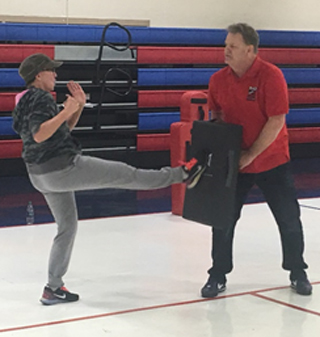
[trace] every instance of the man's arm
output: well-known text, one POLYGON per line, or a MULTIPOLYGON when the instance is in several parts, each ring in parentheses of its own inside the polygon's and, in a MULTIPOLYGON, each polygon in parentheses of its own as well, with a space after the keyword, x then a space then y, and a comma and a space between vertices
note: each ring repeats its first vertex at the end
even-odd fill
POLYGON ((277 137, 279 133, 283 127, 285 123, 285 114, 281 115, 278 115, 270 117, 261 131, 258 137, 251 147, 247 150, 242 151, 239 164, 239 168, 242 169, 247 166, 260 154, 271 145, 271 144, 277 137))
POLYGON ((218 122, 223 122, 223 112, 221 111, 212 111, 211 109, 211 118, 212 120, 216 120, 218 122))

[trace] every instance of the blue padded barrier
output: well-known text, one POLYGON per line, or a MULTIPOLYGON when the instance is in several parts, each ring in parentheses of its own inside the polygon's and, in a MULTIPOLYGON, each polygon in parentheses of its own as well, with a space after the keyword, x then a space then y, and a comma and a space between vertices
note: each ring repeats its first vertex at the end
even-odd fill
MULTIPOLYGON (((101 38, 104 26, 96 25, 74 25, 52 24, 4 23, 0 23, 0 41, 14 41, 55 42, 81 42, 79 43, 94 42, 99 43, 101 38)), ((203 29, 143 27, 126 27, 130 32, 132 36, 132 44, 170 44, 177 45, 181 44, 202 45, 220 45, 224 44, 226 34, 224 29, 203 29)), ((127 43, 127 37, 125 33, 116 27, 109 27, 106 36, 106 41, 113 43, 127 43)))
MULTIPOLYGON (((138 121, 138 130, 168 130, 173 122, 180 122, 180 112, 167 112, 159 113, 155 112, 153 113, 140 113, 138 121)), ((320 108, 302 108, 298 109, 290 109, 289 113, 286 117, 287 125, 289 126, 300 125, 304 125, 320 124, 320 108)))
MULTIPOLYGON (((18 23, 0 22, 0 41, 22 41, 45 42, 60 42, 99 43, 101 38, 102 32, 104 27, 100 25, 52 24, 18 23)), ((147 27, 131 27, 127 26, 132 36, 132 43, 136 45, 152 44, 171 45, 206 45, 211 46, 224 45, 226 34, 226 29, 177 28, 147 27)), ((258 30, 260 37, 260 46, 273 46, 304 47, 308 46, 315 47, 320 47, 320 32, 312 31, 308 32, 302 31, 258 30)), ((107 32, 106 41, 113 43, 127 43, 127 37, 124 32, 115 27, 110 27, 107 32)))
MULTIPOLYGON (((137 82, 138 86, 174 85, 208 85, 211 75, 221 68, 175 68, 171 69, 149 68, 147 69, 138 69, 138 80, 137 82)), ((281 68, 288 84, 320 84, 320 68, 281 68)))
POLYGON ((38 24, 16 23, 2 23, 0 26, 0 41, 17 41, 50 42, 99 42, 101 38, 103 28, 102 26, 82 25, 71 25, 49 24, 38 24))
MULTIPOLYGON (((176 69, 138 69, 138 85, 207 85, 209 81, 211 75, 215 72, 219 70, 219 68, 178 68, 176 69)), ((18 69, 0 69, 0 87, 20 87, 25 85, 18 73, 18 69)))
POLYGON ((288 84, 320 84, 320 68, 281 68, 281 69, 288 84))
MULTIPOLYGON (((171 124, 174 122, 180 122, 180 112, 168 112, 158 113, 140 113, 138 121, 138 130, 156 130, 169 129, 171 124)), ((298 109, 290 109, 286 119, 288 125, 290 126, 308 124, 320 124, 320 108, 302 108, 298 109)), ((12 117, 0 117, 0 135, 16 135, 15 131, 12 128, 12 117)))
POLYGON ((25 85, 25 83, 18 73, 18 69, 0 69, 0 87, 24 87, 25 85))
POLYGON ((320 124, 320 108, 301 108, 299 109, 291 109, 290 108, 289 113, 286 117, 286 121, 288 126, 301 125, 305 125, 320 124))
POLYGON ((320 47, 320 32, 314 31, 291 31, 269 30, 258 30, 260 41, 260 46, 268 46, 291 47, 308 47, 306 46, 315 47, 320 47))
MULTIPOLYGON (((156 130, 169 129, 171 124, 171 123, 180 121, 180 112, 165 112, 161 113, 139 113, 138 126, 138 130, 156 130)), ((288 125, 290 126, 308 124, 320 124, 320 108, 302 108, 298 109, 290 109, 286 119, 288 125)), ((16 135, 15 131, 12 128, 12 117, 0 117, 0 135, 16 135)))
POLYGON ((169 130, 171 124, 175 122, 179 122, 180 120, 180 112, 169 112, 157 113, 153 112, 155 113, 140 113, 138 117, 138 130, 169 130))
MULTIPOLYGON (((132 40, 133 44, 144 44, 183 45, 197 45, 218 46, 222 46, 225 44, 226 30, 222 29, 206 29, 170 28, 165 28, 149 27, 145 28, 137 27, 130 27, 129 29, 132 36, 132 40)), ((258 30, 260 41, 260 46, 270 46, 305 47, 309 46, 314 47, 320 47, 320 32, 290 31, 266 30, 258 30)))
POLYGON ((217 68, 183 68, 167 69, 152 68, 148 69, 138 69, 138 75, 137 82, 138 86, 146 86, 169 85, 208 85, 210 78, 212 74, 221 69, 217 68))
POLYGON ((0 117, 0 135, 17 135, 15 131, 13 130, 12 125, 13 121, 12 117, 0 117))
MULTIPOLYGON (((207 86, 211 75, 221 68, 162 68, 164 69, 156 68, 149 68, 147 69, 138 69, 138 78, 137 82, 138 86, 176 85, 202 85, 207 86)), ((288 84, 320 84, 320 68, 283 68, 282 70, 288 84)), ((18 73, 18 69, 10 69, 0 69, 0 87, 24 87, 24 82, 18 73)))
MULTIPOLYGON (((138 86, 176 85, 203 85, 207 86, 210 78, 212 74, 219 70, 219 68, 176 68, 172 69, 149 68, 147 69, 138 69, 138 80, 137 82, 138 86)), ((283 68, 282 70, 286 79, 288 84, 320 84, 320 68, 283 68)), ((19 75, 17 69, 0 69, 0 87, 21 87, 25 85, 24 82, 19 75)))
POLYGON ((143 44, 149 45, 153 44, 170 45, 223 45, 226 37, 226 31, 223 29, 203 29, 181 28, 172 28, 150 27, 130 27, 129 29, 132 36, 132 44, 145 45, 143 44))

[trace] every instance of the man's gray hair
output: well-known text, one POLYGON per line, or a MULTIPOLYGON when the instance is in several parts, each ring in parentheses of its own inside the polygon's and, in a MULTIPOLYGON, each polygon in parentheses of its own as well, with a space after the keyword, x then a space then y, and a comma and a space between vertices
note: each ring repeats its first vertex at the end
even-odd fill
POLYGON ((257 53, 258 51, 259 40, 259 36, 256 30, 252 27, 245 23, 236 23, 238 24, 233 24, 229 26, 228 25, 227 32, 233 34, 237 34, 237 33, 241 34, 246 45, 253 45, 254 47, 254 52, 257 53))

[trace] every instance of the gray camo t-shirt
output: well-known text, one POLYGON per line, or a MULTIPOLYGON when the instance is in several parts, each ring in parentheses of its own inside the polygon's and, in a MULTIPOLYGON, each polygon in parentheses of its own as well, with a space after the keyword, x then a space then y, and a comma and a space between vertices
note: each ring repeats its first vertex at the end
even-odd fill
POLYGON ((57 115, 59 111, 58 107, 50 93, 38 88, 31 87, 20 99, 12 113, 13 119, 13 128, 21 137, 23 144, 22 157, 26 163, 33 164, 41 164, 53 158, 64 155, 68 155, 72 156, 81 153, 81 146, 71 135, 69 128, 66 122, 62 124, 56 132, 48 139, 40 143, 34 141, 33 136, 39 129, 41 124, 57 115))

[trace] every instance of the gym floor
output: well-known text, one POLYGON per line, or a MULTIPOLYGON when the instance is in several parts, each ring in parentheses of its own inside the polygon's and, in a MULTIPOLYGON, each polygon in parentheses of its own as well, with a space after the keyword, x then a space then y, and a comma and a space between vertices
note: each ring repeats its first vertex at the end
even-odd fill
POLYGON ((80 302, 44 307, 39 301, 46 278, 46 270, 49 251, 56 228, 41 195, 31 187, 26 177, 1 178, 0 231, 1 273, 0 334, 4 336, 42 337, 47 336, 122 336, 190 336, 249 337, 253 336, 318 337, 320 329, 320 268, 319 264, 320 210, 320 161, 316 159, 293 160, 293 169, 302 215, 306 243, 305 258, 309 265, 308 274, 314 290, 312 296, 299 296, 289 288, 288 273, 281 269, 281 250, 278 232, 274 221, 258 190, 253 190, 238 225, 234 248, 235 268, 228 277, 227 290, 215 299, 202 299, 199 294, 207 278, 206 270, 210 267, 210 227, 190 222, 170 213, 170 188, 153 192, 141 192, 113 190, 77 193, 80 218, 78 234, 70 267, 65 279, 66 285, 70 290, 80 294, 80 302), (25 209, 29 199, 34 203, 36 224, 25 226, 25 209))

